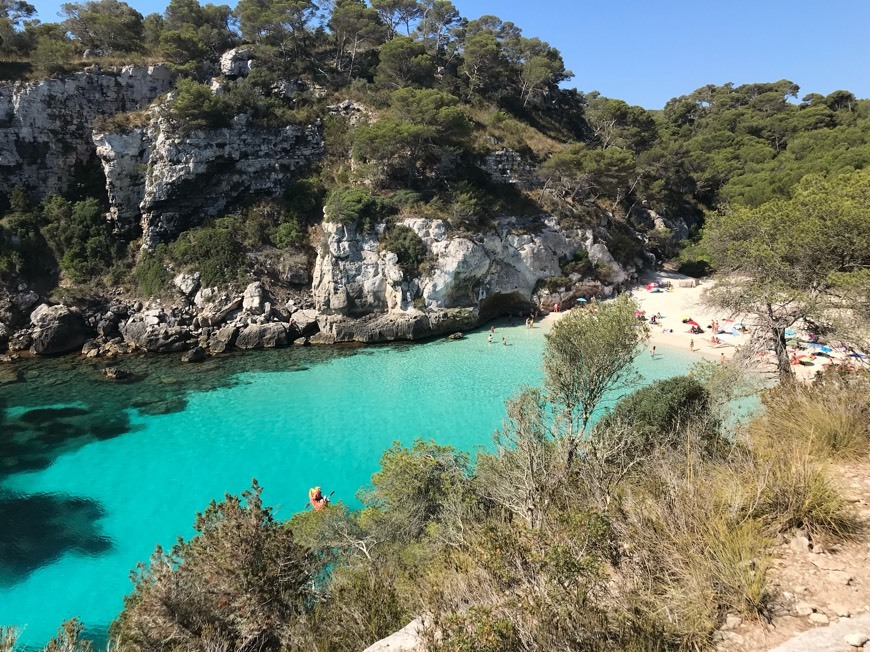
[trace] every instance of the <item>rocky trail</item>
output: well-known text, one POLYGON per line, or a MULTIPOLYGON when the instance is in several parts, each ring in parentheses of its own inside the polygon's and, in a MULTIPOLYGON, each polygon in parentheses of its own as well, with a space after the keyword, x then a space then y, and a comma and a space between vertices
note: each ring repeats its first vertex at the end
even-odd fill
MULTIPOLYGON (((865 529, 855 540, 839 545, 825 546, 823 542, 812 542, 803 532, 797 531, 790 541, 779 544, 776 549, 774 565, 769 574, 771 592, 773 596, 771 623, 746 622, 735 616, 729 616, 725 625, 717 634, 719 641, 717 648, 720 652, 752 652, 769 650, 773 652, 837 652, 864 649, 870 651, 870 529, 865 529)), ((833 470, 856 514, 866 523, 870 522, 870 457, 855 463, 837 465, 833 470)))

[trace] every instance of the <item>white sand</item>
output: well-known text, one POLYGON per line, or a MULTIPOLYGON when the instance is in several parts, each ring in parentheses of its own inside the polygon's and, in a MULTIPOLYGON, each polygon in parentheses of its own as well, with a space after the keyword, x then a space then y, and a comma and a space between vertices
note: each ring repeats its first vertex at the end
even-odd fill
MULTIPOLYGON (((685 353, 690 353, 690 342, 694 344, 694 354, 700 358, 716 361, 733 358, 739 347, 750 341, 750 334, 717 334, 722 344, 715 344, 710 341, 713 333, 709 327, 714 319, 719 319, 719 329, 730 332, 733 325, 741 322, 751 329, 753 324, 751 316, 727 314, 705 304, 703 293, 715 283, 712 279, 697 280, 672 272, 659 272, 647 277, 632 290, 632 296, 646 313, 647 318, 659 314, 663 316, 658 325, 650 325, 650 345, 662 350, 677 349, 685 353), (690 317, 700 325, 704 332, 700 335, 691 335, 689 325, 682 323, 684 316, 690 317), (647 291, 646 285, 652 282, 671 284, 671 291, 647 291)), ((799 380, 808 381, 830 361, 818 356, 811 364, 791 366, 799 380)), ((759 368, 769 372, 775 372, 775 357, 771 351, 757 359, 759 368)), ((551 313, 543 319, 542 326, 548 327, 566 313, 551 313)), ((830 356, 834 364, 850 364, 843 353, 834 352, 830 356)), ((801 351, 800 354, 808 355, 809 351, 801 351)))

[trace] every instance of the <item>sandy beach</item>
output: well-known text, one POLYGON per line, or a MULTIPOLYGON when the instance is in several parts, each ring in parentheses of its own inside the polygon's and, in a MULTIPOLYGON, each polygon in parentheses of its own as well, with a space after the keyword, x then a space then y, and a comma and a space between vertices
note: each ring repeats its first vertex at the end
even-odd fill
MULTIPOLYGON (((737 349, 750 341, 750 332, 731 331, 735 324, 744 323, 750 330, 753 324, 750 315, 732 315, 717 311, 705 303, 704 294, 715 282, 711 279, 696 279, 673 272, 662 271, 645 277, 630 291, 648 319, 655 315, 657 324, 650 324, 650 338, 647 346, 655 346, 658 352, 666 355, 669 350, 678 350, 685 354, 692 353, 703 359, 718 361, 731 359, 737 353, 737 349), (690 332, 691 327, 682 321, 688 317, 699 324, 704 333, 694 335, 690 332), (719 343, 711 342, 714 333, 710 327, 714 320, 719 320, 719 343), (656 283, 661 286, 670 284, 670 289, 658 288, 647 290, 649 283, 656 283)), ((827 357, 822 357, 791 367, 799 380, 810 381, 826 364, 850 364, 844 353, 834 351, 827 357)), ((776 362, 772 352, 768 352, 764 356, 757 358, 759 370, 774 373, 776 362)), ((566 313, 551 313, 543 321, 553 323, 566 313)), ((810 351, 805 350, 797 353, 809 357, 810 351)))

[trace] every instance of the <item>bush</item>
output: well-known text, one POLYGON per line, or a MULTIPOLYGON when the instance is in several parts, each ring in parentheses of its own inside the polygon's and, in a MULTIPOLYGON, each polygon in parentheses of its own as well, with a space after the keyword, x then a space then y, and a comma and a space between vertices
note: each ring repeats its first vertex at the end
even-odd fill
POLYGON ((225 284, 237 280, 244 267, 246 258, 241 244, 236 241, 228 230, 215 227, 202 227, 192 229, 180 235, 178 239, 168 247, 169 258, 181 265, 200 272, 202 284, 208 286, 225 284))
POLYGON ((271 240, 275 247, 282 249, 293 247, 298 247, 304 244, 305 240, 305 232, 300 225, 296 218, 289 218, 288 220, 281 223, 272 236, 271 240))
POLYGON ((370 230, 374 223, 378 222, 395 213, 395 208, 385 200, 375 196, 362 188, 345 186, 333 189, 327 196, 324 207, 324 220, 334 222, 347 226, 356 226, 365 231, 370 230))
POLYGON ((144 297, 151 297, 165 294, 173 277, 164 264, 166 245, 159 245, 155 254, 143 254, 137 262, 132 272, 132 278, 137 288, 137 292, 144 297))
POLYGON ((49 223, 42 228, 42 232, 55 254, 60 260, 61 269, 76 283, 85 283, 107 271, 120 252, 120 242, 114 235, 104 215, 103 207, 98 200, 92 198, 72 203, 58 197, 50 197, 43 205, 43 217, 49 223))
POLYGON ((125 598, 124 610, 112 627, 112 633, 133 650, 166 650, 209 648, 218 642, 236 649, 251 645, 258 649, 278 649, 289 644, 292 628, 309 601, 312 561, 306 551, 294 541, 291 531, 275 520, 269 507, 262 506, 260 486, 254 481, 252 487, 239 497, 227 494, 221 503, 212 502, 202 514, 198 514, 194 526, 196 533, 189 541, 180 541, 167 553, 158 546, 149 565, 140 564, 135 571, 133 592, 125 598))
POLYGON ((701 445, 703 451, 708 454, 716 452, 721 447, 718 426, 710 411, 710 398, 707 389, 698 381, 690 377, 676 377, 655 382, 634 392, 617 403, 612 411, 599 421, 598 428, 615 428, 621 425, 636 436, 635 445, 639 451, 646 451, 661 446, 670 447, 682 445, 686 438, 681 434, 688 430, 697 444, 701 445))
POLYGON ((588 250, 581 248, 576 251, 572 259, 561 266, 562 271, 564 275, 568 276, 572 274, 578 274, 583 278, 592 276, 595 270, 595 267, 590 260, 588 250))
POLYGON ((186 130, 224 126, 228 123, 231 116, 231 109, 221 97, 213 93, 209 86, 195 81, 189 78, 183 77, 176 82, 175 97, 169 108, 169 115, 186 130))
POLYGON ((404 225, 395 225, 387 230, 381 240, 381 249, 397 254, 398 263, 408 279, 418 275, 420 266, 424 262, 426 255, 425 244, 413 229, 404 225))

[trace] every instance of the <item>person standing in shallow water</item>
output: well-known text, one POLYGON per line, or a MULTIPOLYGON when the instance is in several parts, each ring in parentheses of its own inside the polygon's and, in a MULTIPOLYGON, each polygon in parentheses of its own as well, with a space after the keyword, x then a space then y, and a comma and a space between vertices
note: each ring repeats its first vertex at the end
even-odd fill
POLYGON ((650 349, 650 353, 651 359, 655 359, 656 355, 656 347, 654 344, 650 349))
POLYGON ((492 344, 493 340, 493 336, 491 331, 490 334, 488 336, 488 343, 491 344, 492 344))
POLYGON ((502 339, 502 344, 506 346, 507 346, 506 338, 504 336, 502 339))

